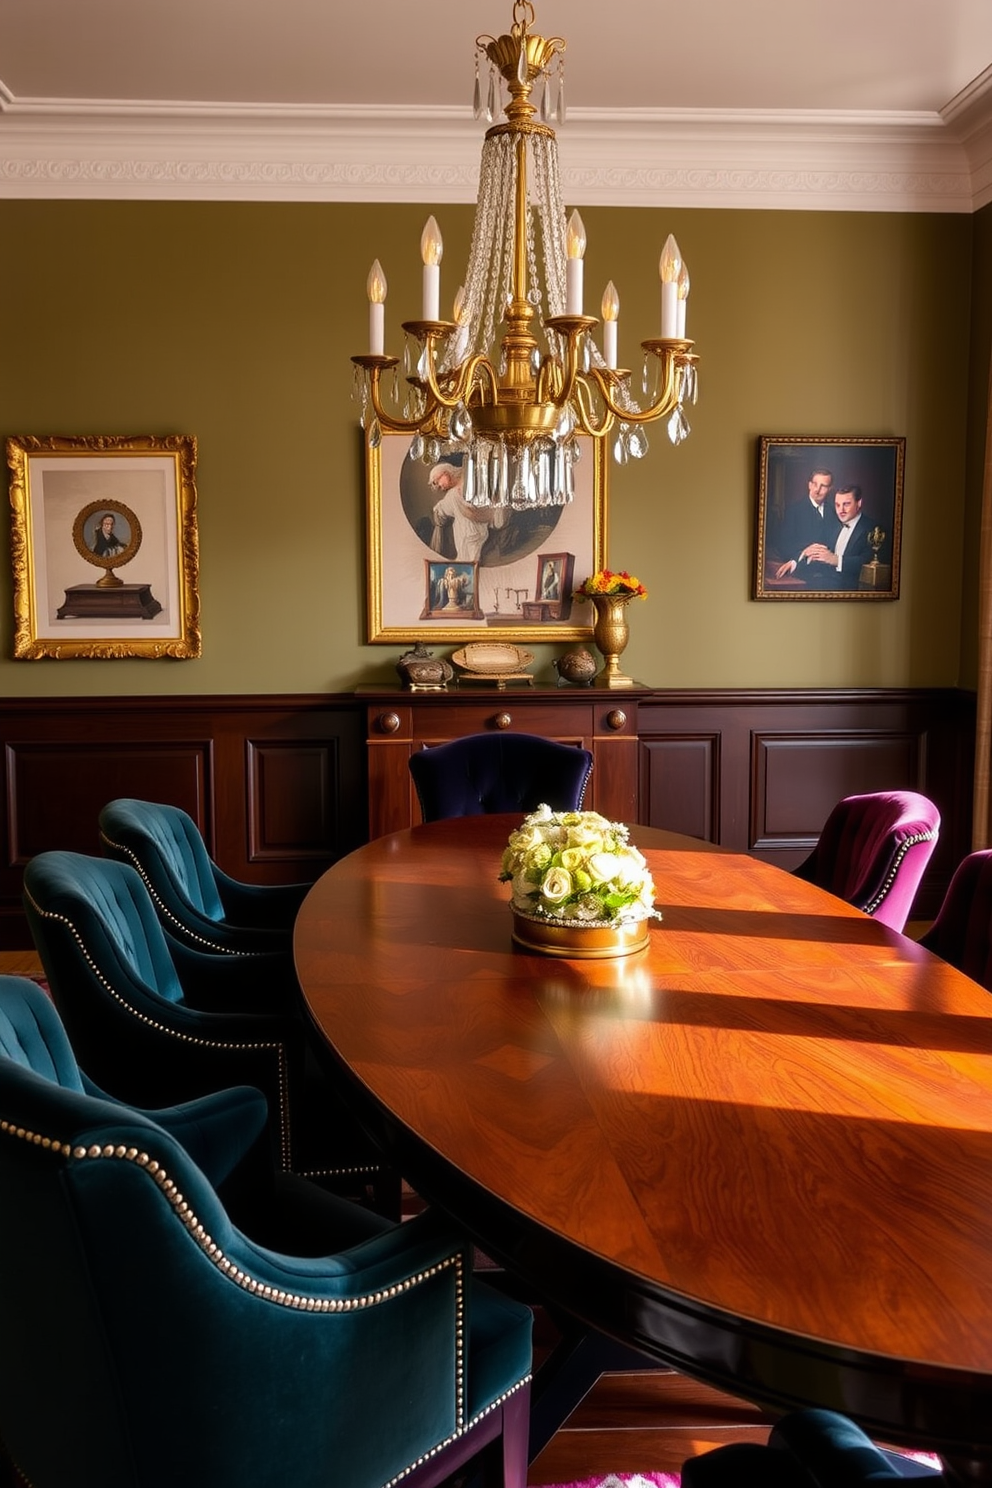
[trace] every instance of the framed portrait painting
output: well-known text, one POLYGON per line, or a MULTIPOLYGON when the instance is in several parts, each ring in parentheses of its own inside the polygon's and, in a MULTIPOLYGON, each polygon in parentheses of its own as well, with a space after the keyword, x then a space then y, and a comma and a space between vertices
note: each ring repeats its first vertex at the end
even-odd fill
POLYGON ((158 436, 20 436, 7 438, 14 591, 14 656, 19 659, 154 657, 188 658, 200 655, 195 469, 197 440, 191 435, 158 436))
POLYGON ((900 558, 905 450, 905 438, 875 438, 764 436, 758 440, 758 482, 753 596, 759 600, 893 600, 899 597, 900 558))
POLYGON ((574 468, 574 498, 569 505, 518 510, 465 504, 461 496, 461 451, 444 452, 433 464, 412 457, 410 435, 383 434, 377 446, 366 442, 368 640, 385 643, 425 640, 463 643, 467 640, 559 641, 590 636, 593 615, 575 617, 571 600, 572 575, 593 573, 604 565, 606 546, 606 452, 604 439, 579 438, 580 457, 574 468))

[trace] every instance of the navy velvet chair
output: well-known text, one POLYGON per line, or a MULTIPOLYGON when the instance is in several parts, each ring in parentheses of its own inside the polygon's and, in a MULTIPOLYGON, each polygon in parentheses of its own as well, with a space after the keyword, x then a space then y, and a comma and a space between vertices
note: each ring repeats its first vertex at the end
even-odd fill
POLYGON ((132 865, 143 879, 165 928, 179 941, 201 951, 244 956, 278 953, 291 957, 293 924, 309 884, 265 886, 244 883, 225 874, 210 858, 197 825, 186 812, 174 806, 121 797, 107 804, 99 816, 102 849, 109 857, 132 865))
POLYGON ((935 805, 924 796, 914 792, 885 792, 845 797, 830 813, 814 850, 795 871, 797 876, 825 889, 901 933, 910 914, 917 890, 938 838, 941 817, 935 805))
POLYGON ((980 850, 969 855, 960 863, 952 878, 937 916, 929 930, 921 938, 921 944, 992 992, 992 850, 980 850))
POLYGON ((399 1184, 349 1112, 344 1095, 310 1057, 309 1032, 299 1014, 286 1008, 285 988, 278 979, 250 981, 242 960, 194 951, 171 939, 161 927, 147 890, 136 870, 123 863, 61 851, 38 854, 26 867, 23 880, 25 911, 54 999, 78 1059, 91 1078, 116 1097, 137 1105, 167 1105, 241 1083, 258 1087, 267 1098, 281 1168, 318 1178, 348 1193, 370 1184, 387 1212, 397 1213, 399 1184))
MULTIPOLYGON (((429 1214, 397 1226, 341 1200, 334 1201, 306 1253, 285 1253, 255 1242, 234 1225, 215 1187, 237 1145, 204 1143, 192 1113, 147 1113, 101 1097, 78 1072, 56 1016, 38 989, 18 978, 0 978, 0 1438, 21 1479, 39 1488, 171 1488, 181 1483, 227 1488, 267 1485, 432 1488, 486 1447, 491 1482, 525 1488, 532 1320, 529 1310, 472 1281, 469 1245, 429 1214)), ((255 1093, 234 1091, 200 1105, 205 1115, 252 1101, 255 1093)))
POLYGON ((741 1443, 720 1447, 684 1462, 682 1470, 682 1488, 866 1488, 885 1481, 925 1478, 935 1485, 944 1480, 938 1468, 908 1456, 875 1446, 863 1431, 849 1419, 833 1411, 814 1409, 794 1412, 782 1418, 772 1430, 767 1446, 741 1443))
POLYGON ((502 732, 471 735, 413 753, 408 763, 425 821, 475 815, 534 811, 543 803, 557 811, 580 810, 594 761, 590 751, 524 733, 502 732))

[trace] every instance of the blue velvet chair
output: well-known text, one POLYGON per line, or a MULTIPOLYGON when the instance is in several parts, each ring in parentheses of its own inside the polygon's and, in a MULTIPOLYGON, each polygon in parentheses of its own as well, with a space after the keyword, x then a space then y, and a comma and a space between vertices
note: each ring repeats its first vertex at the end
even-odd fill
POLYGON ((244 883, 225 874, 210 858, 197 825, 185 811, 169 805, 122 797, 107 804, 98 817, 102 848, 109 857, 132 865, 143 879, 166 930, 183 943, 201 951, 244 956, 278 953, 291 958, 293 924, 309 884, 265 886, 244 883))
POLYGON ((921 938, 921 944, 992 992, 992 850, 979 850, 965 857, 954 873, 937 916, 929 930, 921 938))
POLYGON ((830 1410, 811 1409, 790 1413, 774 1426, 767 1446, 743 1443, 720 1447, 684 1462, 682 1470, 682 1488, 867 1488, 878 1483, 909 1478, 925 1478, 936 1484, 944 1481, 940 1470, 898 1452, 878 1448, 851 1420, 830 1410))
POLYGON ((349 1112, 344 1095, 324 1069, 315 1069, 309 1046, 310 1033, 298 1012, 286 1010, 285 986, 277 979, 251 981, 242 960, 194 951, 171 939, 160 925, 147 890, 136 870, 125 864, 63 851, 39 853, 26 867, 23 880, 25 911, 54 999, 80 1063, 102 1088, 133 1104, 167 1105, 241 1083, 259 1088, 267 1098, 280 1166, 350 1192, 371 1184, 387 1212, 397 1212, 399 1184, 349 1112))
POLYGON ((337 1200, 306 1254, 279 1252, 250 1238, 233 1224, 214 1186, 238 1148, 231 1112, 254 1101, 256 1093, 235 1091, 199 1104, 203 1118, 226 1126, 231 1141, 203 1142, 194 1111, 147 1113, 101 1097, 78 1071, 57 1019, 38 989, 18 978, 0 978, 0 1440, 16 1471, 36 1488, 176 1488, 177 1484, 238 1488, 266 1485, 433 1488, 486 1447, 491 1481, 513 1488, 526 1484, 531 1320, 529 1310, 471 1281, 469 1246, 428 1213, 401 1226, 337 1200))
POLYGON ((470 735, 415 752, 408 761, 424 821, 475 815, 534 811, 543 803, 558 811, 580 810, 594 761, 590 751, 525 733, 501 732, 470 735))
POLYGON ((821 887, 901 933, 908 919, 921 879, 938 840, 940 821, 938 809, 924 795, 913 792, 883 792, 846 797, 829 814, 815 849, 795 871, 797 876, 821 887))

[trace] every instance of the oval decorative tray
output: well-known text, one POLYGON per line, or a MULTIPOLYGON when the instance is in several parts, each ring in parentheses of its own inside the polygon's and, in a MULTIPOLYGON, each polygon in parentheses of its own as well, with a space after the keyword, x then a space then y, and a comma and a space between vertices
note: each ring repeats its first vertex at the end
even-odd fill
POLYGON ((455 665, 474 674, 493 676, 522 672, 534 658, 533 653, 513 645, 492 642, 488 643, 472 643, 454 652, 451 658, 455 665))

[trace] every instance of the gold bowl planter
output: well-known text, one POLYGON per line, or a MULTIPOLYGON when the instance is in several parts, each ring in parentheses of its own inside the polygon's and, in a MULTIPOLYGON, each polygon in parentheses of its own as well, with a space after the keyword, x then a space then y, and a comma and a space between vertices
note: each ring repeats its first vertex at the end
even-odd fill
POLYGON ((524 914, 511 906, 513 920, 512 939, 525 949, 556 957, 576 959, 593 959, 624 956, 645 949, 649 941, 649 919, 627 920, 617 923, 556 921, 524 914))

